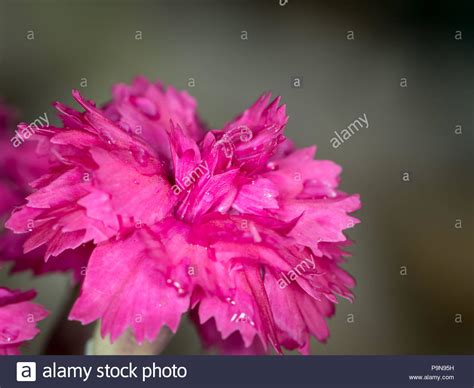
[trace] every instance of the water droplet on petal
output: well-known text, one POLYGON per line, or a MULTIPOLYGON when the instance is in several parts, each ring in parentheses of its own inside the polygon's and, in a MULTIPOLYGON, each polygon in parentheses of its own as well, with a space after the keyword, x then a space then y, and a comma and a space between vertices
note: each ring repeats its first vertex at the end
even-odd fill
POLYGON ((183 296, 187 293, 178 281, 174 281, 171 279, 167 279, 167 284, 175 288, 179 296, 183 296))
POLYGON ((222 203, 217 209, 218 212, 223 214, 227 212, 228 208, 228 207, 223 205, 222 203))
POLYGON ((212 194, 208 191, 206 192, 205 193, 203 198, 205 200, 203 201, 210 202, 214 199, 213 198, 212 194))
POLYGON ((147 151, 146 152, 143 148, 133 147, 132 150, 132 154, 136 161, 142 166, 147 166, 150 158, 150 156, 147 151))
POLYGON ((19 332, 20 331, 16 330, 3 329, 0 334, 0 336, 1 340, 2 340, 9 343, 15 341, 18 337, 19 336, 19 332))
POLYGON ((270 162, 267 164, 267 168, 270 170, 272 170, 272 171, 277 169, 277 166, 275 162, 270 162))
POLYGON ((115 143, 115 141, 112 136, 111 134, 104 130, 103 129, 100 135, 100 136, 104 142, 105 142, 110 145, 115 143))

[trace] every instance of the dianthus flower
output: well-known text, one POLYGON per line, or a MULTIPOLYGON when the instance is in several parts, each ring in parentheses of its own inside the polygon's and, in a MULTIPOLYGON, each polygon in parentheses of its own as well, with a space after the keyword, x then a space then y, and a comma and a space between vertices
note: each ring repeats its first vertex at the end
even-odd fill
POLYGON ((249 108, 219 130, 206 130, 196 112, 196 102, 186 93, 138 77, 131 86, 121 84, 114 87, 112 100, 101 109, 74 90, 73 96, 85 111, 80 112, 59 103, 55 104, 63 124, 59 127, 49 126, 38 131, 49 143, 49 152, 56 160, 45 175, 34 182, 34 192, 26 197, 27 203, 13 213, 6 226, 16 233, 27 233, 25 252, 44 246, 46 260, 89 243, 94 245, 80 293, 69 317, 85 324, 101 320, 101 333, 114 341, 130 327, 138 343, 155 340, 164 324, 176 333, 183 314, 190 312, 206 345, 218 347, 224 353, 265 353, 271 347, 279 354, 284 347, 309 354, 311 336, 325 342, 329 334, 326 318, 333 315, 337 295, 352 300, 353 278, 339 266, 346 254, 342 249, 350 243, 343 231, 359 221, 348 214, 360 208, 359 195, 349 195, 338 190, 340 167, 331 161, 314 160, 316 147, 297 149, 283 135, 288 118, 279 98, 264 94, 249 108))
POLYGON ((29 184, 47 173, 49 164, 48 159, 54 157, 41 150, 42 146, 34 136, 17 148, 12 145, 13 129, 13 121, 16 115, 12 108, 4 104, 0 104, 0 214, 1 225, 0 232, 0 262, 13 262, 12 272, 31 270, 36 275, 52 272, 60 272, 72 270, 75 281, 81 280, 81 271, 86 265, 91 251, 90 247, 82 247, 78 250, 74 251, 69 250, 62 255, 45 262, 44 257, 44 249, 38 249, 23 254, 23 245, 27 237, 26 235, 13 234, 11 231, 3 229, 4 222, 9 216, 13 209, 24 202, 24 198, 32 192, 32 188, 29 184))

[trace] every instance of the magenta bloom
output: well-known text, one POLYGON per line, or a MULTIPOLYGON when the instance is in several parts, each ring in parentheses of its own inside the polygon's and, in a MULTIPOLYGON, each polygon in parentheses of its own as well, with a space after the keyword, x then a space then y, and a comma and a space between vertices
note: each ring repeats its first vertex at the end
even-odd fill
POLYGON ((32 339, 39 333, 39 329, 36 327, 36 323, 47 317, 48 313, 44 308, 29 301, 37 295, 34 290, 23 292, 16 290, 10 290, 6 288, 0 288, 0 355, 15 355, 19 354, 19 348, 24 342, 32 339))
POLYGON ((115 86, 112 101, 101 109, 74 91, 74 97, 85 111, 80 112, 56 103, 64 126, 44 128, 41 133, 49 142, 49 152, 56 160, 46 175, 32 183, 35 191, 27 197, 27 203, 12 214, 6 225, 16 233, 26 233, 25 251, 45 246, 47 259, 87 244, 94 245, 80 295, 69 317, 85 324, 100 319, 102 335, 115 340, 130 327, 138 342, 154 340, 164 324, 176 332, 183 313, 190 312, 206 345, 216 346, 224 353, 263 353, 271 346, 280 354, 283 347, 309 353, 311 336, 325 342, 329 334, 326 318, 334 314, 336 295, 352 300, 353 278, 339 267, 346 253, 341 249, 350 243, 342 231, 355 225, 359 221, 347 214, 360 208, 359 195, 347 195, 337 189, 341 168, 331 161, 313 160, 317 148, 295 149, 283 134, 288 117, 278 98, 270 102, 270 95, 266 94, 221 130, 206 131, 197 115, 195 100, 186 93, 138 78, 132 85, 115 86))
POLYGON ((15 207, 24 203, 24 198, 33 191, 28 182, 33 182, 48 172, 48 155, 40 155, 41 146, 37 138, 33 137, 16 149, 12 144, 11 139, 14 135, 12 122, 14 117, 13 110, 5 105, 0 104, 0 195, 2 199, 0 203, 0 218, 2 226, 0 230, 0 262, 13 262, 12 272, 31 270, 37 275, 52 272, 72 270, 76 281, 80 281, 81 269, 85 267, 91 251, 90 247, 84 247, 76 251, 70 251, 45 263, 44 256, 45 250, 41 248, 25 254, 23 252, 23 245, 26 239, 27 235, 19 235, 3 229, 3 224, 15 207))

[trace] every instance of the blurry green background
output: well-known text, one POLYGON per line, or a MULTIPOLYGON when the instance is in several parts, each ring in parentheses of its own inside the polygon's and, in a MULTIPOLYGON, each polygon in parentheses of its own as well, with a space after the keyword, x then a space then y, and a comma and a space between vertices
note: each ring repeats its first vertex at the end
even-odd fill
MULTIPOLYGON (((345 266, 358 282, 354 305, 342 300, 330 324, 331 336, 327 344, 315 344, 312 351, 317 354, 473 354, 473 176, 473 106, 474 98, 473 3, 467 1, 327 2, 292 0, 282 7, 277 0, 204 0, 132 1, 0 0, 0 95, 21 110, 22 120, 29 122, 46 111, 52 119, 51 102, 58 100, 72 105, 71 89, 78 88, 88 98, 104 104, 109 98, 112 84, 127 81, 140 74, 187 90, 198 99, 200 115, 215 129, 252 103, 266 89, 282 96, 290 117, 286 132, 299 146, 318 145, 318 159, 332 159, 343 166, 342 189, 362 194, 363 208, 356 214, 363 222, 348 234, 357 242, 351 249, 353 256, 345 266), (370 127, 359 131, 336 150, 331 147, 329 138, 366 112, 370 127), (291 88, 290 78, 303 76, 303 88, 291 88), (403 171, 411 172, 410 183, 401 181, 403 171), (195 78, 195 88, 188 88, 188 78, 195 78), (455 125, 462 125, 462 135, 455 135, 455 125), (347 31, 354 31, 355 40, 347 40, 347 31), (80 88, 81 78, 87 78, 88 87, 80 88), (407 88, 400 87, 400 78, 407 78, 407 88), (35 40, 25 39, 31 29, 35 34, 35 40), (462 230, 454 227, 457 219, 462 219, 462 230), (142 31, 143 40, 135 40, 136 31, 142 31), (455 40, 455 31, 462 31, 462 40, 455 40), (400 276, 400 267, 407 267, 407 276, 400 276), (455 323, 456 314, 462 314, 462 323, 455 323), (348 314, 354 314, 354 323, 348 323, 348 314), (244 29, 249 40, 240 40, 244 29)), ((38 301, 54 312, 41 326, 50 335, 55 317, 68 296, 69 278, 57 275, 32 279, 28 273, 7 278, 5 267, 0 273, 0 285, 39 289, 38 301)), ((194 330, 185 322, 166 352, 173 354, 193 354, 201 352, 194 330)), ((26 353, 40 353, 48 336, 44 333, 27 346, 26 353)))

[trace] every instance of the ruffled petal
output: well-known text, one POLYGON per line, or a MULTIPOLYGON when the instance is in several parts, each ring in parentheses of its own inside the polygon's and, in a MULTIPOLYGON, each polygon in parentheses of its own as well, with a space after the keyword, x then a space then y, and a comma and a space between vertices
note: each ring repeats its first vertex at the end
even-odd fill
POLYGON ((306 148, 297 150, 282 158, 278 159, 272 159, 267 165, 268 171, 262 175, 272 181, 278 188, 281 197, 294 198, 299 196, 312 198, 333 197, 337 196, 337 188, 341 171, 341 167, 331 161, 313 159, 316 152, 316 146, 306 148))
POLYGON ((155 339, 163 325, 167 325, 170 329, 176 332, 181 316, 189 308, 189 295, 179 295, 173 287, 169 287, 166 282, 166 275, 161 271, 158 263, 159 258, 143 244, 144 231, 140 231, 123 240, 104 244, 96 248, 91 257, 80 296, 76 302, 70 314, 70 319, 78 320, 85 324, 89 323, 97 319, 101 319, 101 332, 103 336, 110 334, 111 342, 115 341, 129 326, 132 330, 139 344, 146 340, 151 342, 155 339))
POLYGON ((151 83, 143 77, 137 77, 130 86, 125 84, 115 85, 113 89, 113 99, 105 108, 106 115, 112 120, 118 123, 125 131, 137 134, 143 138, 147 143, 152 144, 158 154, 164 157, 169 157, 170 153, 166 132, 171 121, 182 128, 186 136, 196 141, 200 140, 204 135, 204 128, 197 114, 197 103, 186 91, 178 91, 172 87, 166 88, 158 82, 151 83))
POLYGON ((282 133, 289 117, 285 114, 285 105, 279 106, 280 100, 279 96, 270 103, 271 94, 268 93, 261 96, 253 105, 238 116, 233 120, 225 125, 222 131, 214 131, 218 142, 213 146, 220 151, 222 162, 222 166, 228 167, 229 165, 238 167, 242 170, 252 172, 264 168, 267 162, 275 152, 278 146, 286 140, 282 133))
POLYGON ((0 355, 12 355, 19 354, 19 348, 24 342, 32 339, 39 333, 39 329, 36 327, 36 323, 47 317, 48 313, 44 308, 29 301, 37 295, 34 290, 23 292, 16 290, 10 290, 6 288, 0 288, 0 355))

